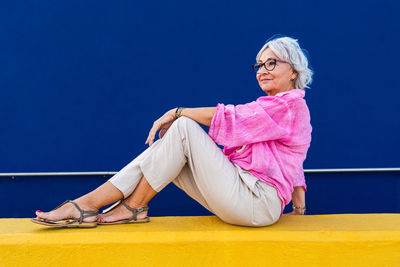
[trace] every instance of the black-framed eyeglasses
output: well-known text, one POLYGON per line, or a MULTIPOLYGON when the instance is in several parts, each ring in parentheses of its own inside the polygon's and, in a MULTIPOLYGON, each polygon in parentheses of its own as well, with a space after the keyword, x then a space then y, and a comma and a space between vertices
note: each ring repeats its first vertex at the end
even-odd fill
POLYGON ((257 63, 252 65, 252 68, 256 74, 263 65, 266 70, 271 71, 275 69, 277 62, 288 63, 287 61, 277 59, 273 58, 269 58, 263 63, 261 63, 257 64, 257 63))

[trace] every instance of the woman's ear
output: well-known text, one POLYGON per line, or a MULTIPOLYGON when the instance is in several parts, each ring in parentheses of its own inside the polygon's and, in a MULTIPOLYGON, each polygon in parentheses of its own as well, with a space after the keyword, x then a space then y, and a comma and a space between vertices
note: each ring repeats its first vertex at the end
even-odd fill
POLYGON ((291 81, 292 81, 297 77, 298 73, 298 72, 292 69, 291 81))

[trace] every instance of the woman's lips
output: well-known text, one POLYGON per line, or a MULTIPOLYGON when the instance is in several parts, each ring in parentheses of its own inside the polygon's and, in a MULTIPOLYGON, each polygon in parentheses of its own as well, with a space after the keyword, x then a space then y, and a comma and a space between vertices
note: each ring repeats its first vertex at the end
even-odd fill
POLYGON ((261 82, 268 82, 272 79, 261 79, 261 82))

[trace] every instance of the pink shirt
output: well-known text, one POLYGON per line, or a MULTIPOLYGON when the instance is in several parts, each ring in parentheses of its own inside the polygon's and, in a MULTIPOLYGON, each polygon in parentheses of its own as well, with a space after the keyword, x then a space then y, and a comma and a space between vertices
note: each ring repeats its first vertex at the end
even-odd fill
POLYGON ((312 128, 310 122, 310 114, 304 96, 306 91, 299 89, 293 89, 286 92, 279 93, 274 96, 266 96, 260 97, 255 101, 241 105, 230 105, 218 104, 209 129, 209 136, 218 144, 224 146, 223 152, 231 162, 246 170, 263 182, 276 188, 278 195, 282 202, 281 217, 285 206, 291 201, 294 186, 303 186, 306 191, 303 163, 310 145, 312 128))

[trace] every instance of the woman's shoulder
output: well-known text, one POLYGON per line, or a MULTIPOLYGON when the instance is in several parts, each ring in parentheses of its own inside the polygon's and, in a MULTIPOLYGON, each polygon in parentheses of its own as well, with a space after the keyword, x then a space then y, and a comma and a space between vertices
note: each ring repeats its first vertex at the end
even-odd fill
POLYGON ((281 100, 284 100, 291 109, 302 110, 308 110, 308 107, 306 102, 304 98, 306 92, 302 89, 293 89, 289 91, 281 93, 281 95, 279 96, 281 100))

